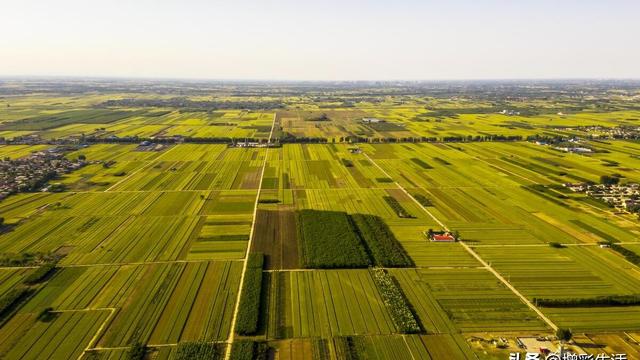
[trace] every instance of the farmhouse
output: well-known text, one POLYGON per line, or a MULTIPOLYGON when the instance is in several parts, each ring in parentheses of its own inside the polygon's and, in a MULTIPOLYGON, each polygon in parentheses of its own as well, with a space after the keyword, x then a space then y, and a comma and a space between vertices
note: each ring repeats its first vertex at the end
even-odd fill
POLYGON ((374 123, 378 123, 385 122, 385 120, 383 120, 375 118, 363 118, 362 121, 364 123, 370 124, 374 123))
POLYGON ((431 241, 438 242, 455 242, 455 238, 450 234, 446 233, 448 234, 438 235, 432 235, 431 240, 431 241))
POLYGON ((457 240, 455 236, 450 232, 446 231, 442 231, 436 232, 429 230, 426 234, 429 240, 435 242, 454 242, 457 240))

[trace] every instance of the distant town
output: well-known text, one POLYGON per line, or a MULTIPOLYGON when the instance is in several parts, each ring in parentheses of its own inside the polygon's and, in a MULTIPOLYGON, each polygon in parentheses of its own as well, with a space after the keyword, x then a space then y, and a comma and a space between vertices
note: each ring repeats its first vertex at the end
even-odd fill
POLYGON ((0 200, 12 194, 20 192, 45 191, 55 191, 56 185, 47 185, 48 181, 62 175, 85 166, 86 162, 84 158, 71 161, 64 157, 64 148, 56 147, 43 151, 35 152, 28 156, 22 158, 16 159, 5 158, 0 161, 0 200))

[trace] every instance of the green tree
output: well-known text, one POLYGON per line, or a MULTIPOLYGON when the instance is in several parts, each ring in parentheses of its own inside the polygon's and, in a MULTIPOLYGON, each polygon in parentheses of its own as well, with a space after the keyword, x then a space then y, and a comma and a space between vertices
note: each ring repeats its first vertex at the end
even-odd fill
POLYGON ((140 360, 144 359, 147 351, 147 346, 140 342, 135 342, 129 350, 127 354, 127 359, 132 360, 140 360))
POLYGON ((556 336, 558 339, 559 340, 565 342, 571 340, 572 336, 572 332, 570 329, 562 328, 558 328, 556 332, 556 336))
POLYGON ((600 178, 600 183, 604 185, 614 185, 618 184, 620 180, 619 177, 614 176, 602 175, 600 178))

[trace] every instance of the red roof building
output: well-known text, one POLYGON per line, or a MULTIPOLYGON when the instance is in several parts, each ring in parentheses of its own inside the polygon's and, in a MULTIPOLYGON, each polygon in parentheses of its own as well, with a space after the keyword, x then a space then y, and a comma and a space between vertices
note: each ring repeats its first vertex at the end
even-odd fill
POLYGON ((444 233, 446 234, 433 234, 431 237, 431 241, 440 242, 455 242, 455 237, 452 235, 448 233, 444 233))

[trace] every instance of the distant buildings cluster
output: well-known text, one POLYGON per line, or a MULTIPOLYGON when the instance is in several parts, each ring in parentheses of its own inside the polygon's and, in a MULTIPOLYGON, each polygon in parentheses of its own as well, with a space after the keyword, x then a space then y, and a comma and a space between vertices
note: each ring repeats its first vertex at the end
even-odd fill
POLYGON ((535 141, 535 145, 546 146, 550 146, 554 149, 560 151, 572 153, 591 153, 595 151, 592 148, 582 145, 582 140, 578 138, 570 138, 568 139, 540 139, 535 141))
POLYGON ((52 189, 51 185, 47 185, 48 181, 64 174, 80 168, 87 164, 84 160, 71 161, 64 157, 63 152, 57 148, 53 148, 48 150, 33 153, 29 156, 17 159, 11 159, 7 158, 0 160, 0 200, 12 194, 20 192, 39 191, 48 191, 52 189))
POLYGON ((572 191, 586 194, 594 198, 602 201, 610 206, 620 210, 636 213, 640 212, 640 184, 635 183, 619 184, 601 184, 579 183, 565 183, 564 186, 572 191))
POLYGON ((602 127, 604 126, 591 126, 581 129, 588 133, 590 138, 599 139, 640 139, 640 127, 634 126, 602 127))

